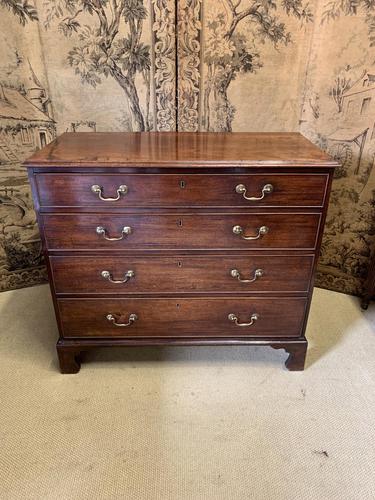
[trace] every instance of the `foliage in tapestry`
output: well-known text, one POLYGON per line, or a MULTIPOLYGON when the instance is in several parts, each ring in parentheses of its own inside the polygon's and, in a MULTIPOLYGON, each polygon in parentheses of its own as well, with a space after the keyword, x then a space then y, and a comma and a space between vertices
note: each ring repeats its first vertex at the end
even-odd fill
POLYGON ((208 32, 205 50, 205 61, 208 73, 204 91, 204 129, 215 131, 231 131, 235 110, 228 98, 228 88, 239 73, 254 73, 262 67, 263 63, 258 50, 259 44, 270 43, 277 50, 292 42, 292 35, 285 23, 278 18, 281 11, 300 20, 301 24, 312 21, 312 13, 308 5, 301 0, 252 0, 248 1, 238 0, 224 0, 225 12, 220 12, 207 21, 208 32))
POLYGON ((25 25, 29 20, 34 21, 38 20, 37 12, 34 6, 26 0, 0 0, 0 7, 3 7, 7 9, 18 18, 21 24, 25 25))
POLYGON ((354 16, 358 15, 363 16, 368 30, 368 35, 371 47, 375 45, 375 0, 332 0, 327 3, 324 10, 321 21, 322 25, 326 22, 337 20, 341 15, 354 16))
POLYGON ((59 31, 66 37, 74 37, 77 44, 67 53, 67 61, 84 83, 95 86, 101 83, 103 78, 113 78, 122 89, 129 104, 132 117, 132 128, 137 131, 150 130, 150 71, 151 65, 150 46, 141 42, 141 38, 144 21, 147 17, 147 11, 142 0, 46 0, 46 12, 45 25, 47 29, 56 21, 59 31), (135 79, 138 74, 142 76, 147 93, 145 110, 142 111, 135 79), (120 34, 126 31, 126 35, 120 34))

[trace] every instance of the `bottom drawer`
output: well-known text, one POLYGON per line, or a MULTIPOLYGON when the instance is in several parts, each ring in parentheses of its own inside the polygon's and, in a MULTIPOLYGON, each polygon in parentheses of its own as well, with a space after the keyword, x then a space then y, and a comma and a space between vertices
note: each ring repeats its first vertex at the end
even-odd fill
POLYGON ((67 338, 82 337, 244 337, 297 337, 301 335, 306 306, 306 300, 302 298, 267 298, 244 297, 240 298, 188 298, 158 299, 154 298, 108 299, 58 299, 63 336, 67 338))

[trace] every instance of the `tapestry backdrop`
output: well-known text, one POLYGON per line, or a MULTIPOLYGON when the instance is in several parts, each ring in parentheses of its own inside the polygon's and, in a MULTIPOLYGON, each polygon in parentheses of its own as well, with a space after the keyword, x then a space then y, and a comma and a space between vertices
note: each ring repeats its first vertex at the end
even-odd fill
POLYGON ((374 158, 375 148, 375 0, 318 0, 308 3, 304 0, 188 0, 178 3, 179 28, 178 33, 178 130, 245 131, 299 131, 342 163, 336 173, 322 248, 317 284, 337 291, 360 294, 374 242, 375 220, 374 200, 375 180, 374 158))
POLYGON ((46 279, 35 217, 26 175, 21 163, 26 157, 64 131, 142 130, 229 131, 299 131, 339 160, 342 166, 336 172, 318 274, 318 285, 347 293, 360 293, 374 239, 375 141, 375 0, 318 0, 308 3, 301 0, 129 0, 0 0, 0 290, 36 284, 46 279))
POLYGON ((65 131, 111 131, 150 130, 167 131, 176 129, 176 91, 175 0, 35 0, 0 0, 0 290, 32 285, 47 279, 42 260, 41 247, 26 172, 21 164, 24 159, 65 131))

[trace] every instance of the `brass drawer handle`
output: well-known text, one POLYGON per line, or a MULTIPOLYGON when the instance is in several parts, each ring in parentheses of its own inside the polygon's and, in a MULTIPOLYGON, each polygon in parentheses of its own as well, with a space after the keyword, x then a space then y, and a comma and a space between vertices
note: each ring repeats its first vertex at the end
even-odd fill
POLYGON ((249 279, 245 279, 241 278, 240 272, 236 269, 232 269, 230 272, 230 273, 233 278, 237 278, 238 280, 239 281, 243 283, 250 283, 254 282, 258 279, 262 277, 264 275, 264 271, 261 269, 257 269, 254 271, 254 275, 253 278, 249 279))
POLYGON ((106 319, 111 322, 117 327, 126 327, 131 326, 134 322, 138 320, 138 316, 135 314, 133 313, 129 315, 128 322, 126 323, 117 323, 116 320, 115 316, 112 314, 108 314, 106 315, 106 319))
POLYGON ((92 185, 91 187, 91 191, 96 194, 98 194, 100 200, 105 201, 117 201, 121 198, 121 194, 127 194, 129 188, 125 185, 120 185, 117 189, 117 197, 104 197, 102 193, 103 193, 103 189, 101 186, 97 185, 92 185))
POLYGON ((132 231, 131 227, 126 226, 122 228, 121 234, 122 232, 121 236, 117 237, 111 237, 107 236, 107 233, 105 228, 101 226, 97 226, 96 231, 97 235, 103 235, 104 239, 108 241, 117 241, 121 240, 126 236, 132 233, 132 231))
POLYGON ((256 240, 260 238, 269 232, 269 228, 266 226, 261 226, 258 230, 257 234, 254 236, 245 236, 241 233, 243 233, 243 229, 241 226, 237 225, 232 227, 233 233, 237 235, 240 235, 243 239, 248 240, 256 240))
POLYGON ((250 318, 250 322, 248 323, 240 323, 238 322, 238 318, 235 314, 231 313, 228 315, 228 319, 236 324, 236 326, 243 327, 247 327, 251 326, 259 319, 259 315, 257 313, 253 313, 250 318))
POLYGON ((106 270, 104 270, 101 272, 101 276, 105 279, 106 279, 112 283, 118 284, 121 283, 126 283, 132 278, 136 275, 135 274, 133 270, 128 270, 124 275, 124 279, 119 280, 113 279, 113 278, 110 272, 106 270))
POLYGON ((272 184, 265 184, 262 189, 262 193, 260 197, 250 197, 246 196, 247 189, 245 185, 241 184, 238 184, 235 189, 237 194, 242 194, 243 198, 250 201, 259 201, 263 199, 264 199, 266 194, 270 194, 273 192, 274 188, 272 184))

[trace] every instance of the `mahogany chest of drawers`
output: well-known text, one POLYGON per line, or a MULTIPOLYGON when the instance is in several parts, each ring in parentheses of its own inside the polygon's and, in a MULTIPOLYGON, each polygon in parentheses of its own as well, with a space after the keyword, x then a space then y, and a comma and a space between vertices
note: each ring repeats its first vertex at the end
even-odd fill
POLYGON ((285 349, 289 354, 286 366, 291 370, 303 370, 307 346, 304 334, 312 292, 313 282, 335 162, 298 133, 196 133, 68 133, 61 136, 27 161, 60 335, 57 348, 62 373, 75 373, 80 369, 80 353, 97 346, 188 345, 265 345, 285 349))

